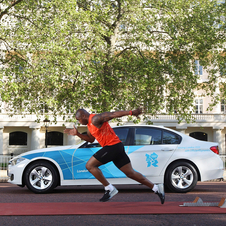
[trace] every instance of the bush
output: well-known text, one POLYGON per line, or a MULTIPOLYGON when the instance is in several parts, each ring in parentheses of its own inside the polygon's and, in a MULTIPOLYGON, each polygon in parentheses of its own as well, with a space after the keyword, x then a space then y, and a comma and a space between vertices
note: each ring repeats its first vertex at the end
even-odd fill
POLYGON ((7 168, 8 167, 8 163, 0 163, 0 168, 7 168))

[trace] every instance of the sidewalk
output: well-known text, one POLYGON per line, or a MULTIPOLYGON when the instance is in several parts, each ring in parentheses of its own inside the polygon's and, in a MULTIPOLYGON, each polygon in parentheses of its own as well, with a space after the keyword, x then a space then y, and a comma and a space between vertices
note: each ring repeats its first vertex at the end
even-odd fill
POLYGON ((7 170, 0 170, 0 182, 4 182, 8 181, 7 170))

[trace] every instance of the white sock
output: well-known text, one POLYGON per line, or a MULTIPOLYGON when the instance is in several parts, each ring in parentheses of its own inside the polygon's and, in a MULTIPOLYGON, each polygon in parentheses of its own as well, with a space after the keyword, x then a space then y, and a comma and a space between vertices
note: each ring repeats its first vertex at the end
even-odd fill
POLYGON ((110 192, 114 190, 114 186, 111 184, 110 184, 104 188, 106 189, 104 190, 110 190, 110 192))
POLYGON ((154 184, 153 188, 151 189, 155 192, 159 191, 158 190, 158 185, 154 184))

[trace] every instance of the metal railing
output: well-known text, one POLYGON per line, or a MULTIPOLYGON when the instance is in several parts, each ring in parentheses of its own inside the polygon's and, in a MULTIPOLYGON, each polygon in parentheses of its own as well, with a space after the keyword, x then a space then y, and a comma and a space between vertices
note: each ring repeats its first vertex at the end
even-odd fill
POLYGON ((6 182, 8 179, 7 172, 8 164, 9 160, 14 156, 12 155, 0 155, 0 182, 6 182))
MULTIPOLYGON (((191 115, 194 120, 198 122, 213 122, 217 121, 224 122, 226 121, 226 114, 217 113, 215 114, 193 114, 191 115)), ((169 121, 177 121, 177 119, 178 115, 174 114, 175 115, 161 114, 157 114, 155 115, 150 115, 149 118, 152 121, 162 121, 160 122, 169 121)))

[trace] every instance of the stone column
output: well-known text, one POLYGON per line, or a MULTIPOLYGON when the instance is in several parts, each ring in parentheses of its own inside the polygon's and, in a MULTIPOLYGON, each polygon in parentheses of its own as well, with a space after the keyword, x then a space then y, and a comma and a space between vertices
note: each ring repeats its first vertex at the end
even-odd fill
POLYGON ((185 134, 187 133, 185 132, 187 128, 185 125, 185 127, 181 127, 177 126, 176 129, 177 131, 182 133, 185 134))
MULTIPOLYGON (((213 111, 212 109, 211 113, 216 114, 220 114, 221 112, 221 101, 220 101, 213 107, 213 111)), ((215 82, 216 88, 214 95, 217 96, 221 95, 220 94, 220 87, 219 78, 217 78, 215 82)))
POLYGON ((32 129, 31 138, 31 150, 39 149, 40 147, 40 128, 30 128, 32 129))
POLYGON ((221 129, 214 129, 213 127, 213 141, 218 143, 219 147, 219 153, 222 154, 223 154, 222 145, 222 136, 221 129))
POLYGON ((0 128, 0 154, 3 154, 3 128, 0 128))
POLYGON ((76 143, 76 136, 73 136, 65 134, 66 138, 67 137, 66 141, 66 145, 75 145, 76 143))

